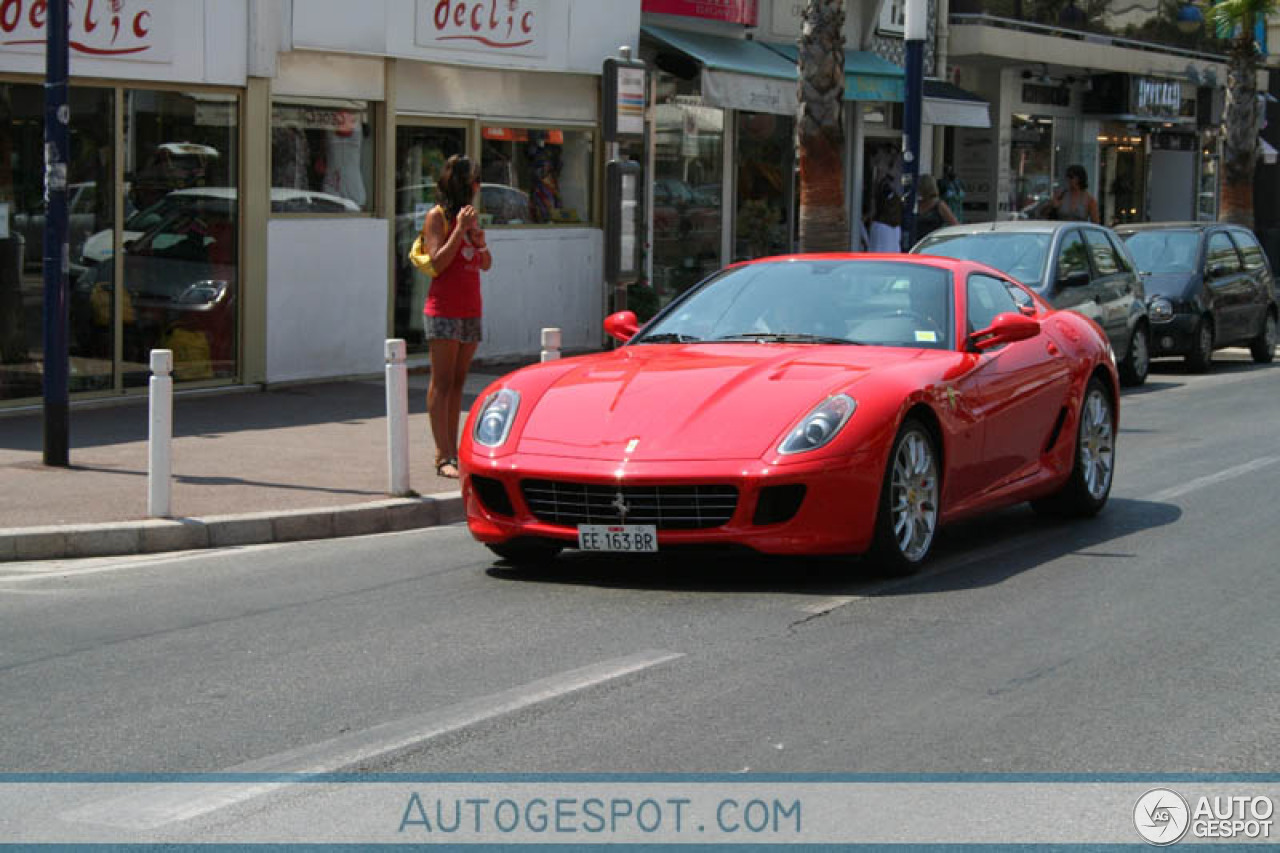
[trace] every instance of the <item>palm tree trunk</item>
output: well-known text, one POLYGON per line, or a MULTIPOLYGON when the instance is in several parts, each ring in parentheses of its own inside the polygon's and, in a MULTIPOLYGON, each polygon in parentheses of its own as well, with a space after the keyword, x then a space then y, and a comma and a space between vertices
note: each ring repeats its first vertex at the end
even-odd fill
POLYGON ((1240 32, 1232 41, 1229 59, 1224 118, 1225 136, 1222 187, 1219 220, 1252 228, 1254 223, 1253 198, 1253 182, 1258 150, 1259 114, 1256 84, 1257 54, 1254 43, 1254 17, 1249 13, 1240 23, 1240 32))
POLYGON ((800 189, 799 212, 799 242, 801 251, 848 251, 850 238, 844 196, 844 130, 843 117, 844 69, 843 30, 845 17, 843 0, 806 0, 802 32, 799 43, 799 113, 796 126, 800 189))

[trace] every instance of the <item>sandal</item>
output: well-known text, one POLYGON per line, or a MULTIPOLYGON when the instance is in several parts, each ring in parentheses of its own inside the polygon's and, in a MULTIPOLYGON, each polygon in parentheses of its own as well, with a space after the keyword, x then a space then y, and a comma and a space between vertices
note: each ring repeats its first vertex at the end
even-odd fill
POLYGON ((436 474, 441 477, 449 479, 459 479, 460 475, 460 471, 457 461, 449 458, 436 461, 436 474))

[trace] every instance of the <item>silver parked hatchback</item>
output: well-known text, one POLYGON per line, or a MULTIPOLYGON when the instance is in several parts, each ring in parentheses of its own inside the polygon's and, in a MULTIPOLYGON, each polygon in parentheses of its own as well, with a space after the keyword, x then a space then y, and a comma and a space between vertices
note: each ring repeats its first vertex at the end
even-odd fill
POLYGON ((1084 222, 1028 220, 958 225, 934 230, 913 247, 910 252, 978 261, 1002 271, 1022 282, 1057 308, 1073 310, 1095 321, 1105 332, 1116 355, 1121 381, 1133 387, 1145 383, 1150 361, 1150 328, 1142 278, 1122 241, 1112 229, 1084 222))

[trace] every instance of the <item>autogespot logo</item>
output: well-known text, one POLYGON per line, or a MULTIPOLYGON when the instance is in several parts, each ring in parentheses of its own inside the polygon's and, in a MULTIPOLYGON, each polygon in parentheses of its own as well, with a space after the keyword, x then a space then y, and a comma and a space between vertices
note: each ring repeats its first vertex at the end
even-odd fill
POLYGON ((1189 809, 1187 803, 1179 794, 1167 789, 1158 788, 1147 792, 1138 801, 1134 810, 1134 820, 1136 828, 1145 841, 1154 845, 1163 846, 1178 842, 1186 834, 1189 824, 1189 809))

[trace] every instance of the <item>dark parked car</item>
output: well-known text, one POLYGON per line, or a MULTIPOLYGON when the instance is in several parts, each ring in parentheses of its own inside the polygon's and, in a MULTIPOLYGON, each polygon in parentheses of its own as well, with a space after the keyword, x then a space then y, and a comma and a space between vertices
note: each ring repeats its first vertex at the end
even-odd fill
POLYGON ((1083 222, 1030 220, 958 225, 935 230, 910 250, 914 253, 937 255, 982 262, 1018 279, 1059 309, 1071 309, 1095 321, 1104 330, 1115 353, 1122 383, 1132 386, 1142 385, 1147 377, 1150 355, 1150 328, 1142 278, 1118 234, 1108 228, 1083 222))
POLYGON ((1225 224, 1188 222, 1126 225, 1117 230, 1144 276, 1152 333, 1152 356, 1183 356, 1188 368, 1201 373, 1211 366, 1213 349, 1240 345, 1249 347, 1256 362, 1272 362, 1277 341, 1277 307, 1273 275, 1260 243, 1248 229, 1225 224))

